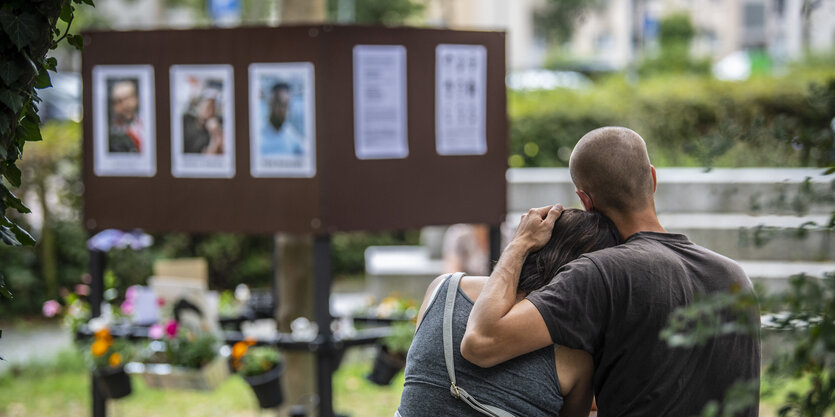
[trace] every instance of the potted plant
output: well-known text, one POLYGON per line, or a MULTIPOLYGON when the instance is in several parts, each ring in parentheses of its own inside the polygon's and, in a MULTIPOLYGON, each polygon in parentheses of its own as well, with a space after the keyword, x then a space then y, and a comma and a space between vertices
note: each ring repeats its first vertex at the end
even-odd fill
POLYGON ((379 345, 378 354, 375 359, 372 371, 366 378, 371 382, 378 385, 388 385, 394 376, 404 369, 406 362, 406 356, 413 339, 416 327, 413 321, 405 321, 403 322, 395 322, 391 327, 391 333, 383 339, 379 345))
POLYGON ((94 333, 94 340, 89 349, 89 357, 91 362, 93 377, 99 390, 104 397, 112 399, 122 398, 132 393, 132 387, 129 375, 125 372, 124 367, 132 352, 131 347, 124 339, 114 340, 108 328, 104 327, 94 333))
POLYGON ((232 366, 252 388, 257 398, 261 408, 272 408, 281 405, 283 401, 283 396, 280 378, 283 372, 283 364, 279 352, 271 347, 263 347, 254 346, 254 340, 245 340, 232 346, 232 366))
POLYGON ((156 340, 149 345, 150 352, 147 356, 142 374, 144 379, 149 386, 159 388, 193 389, 198 390, 212 390, 226 378, 229 372, 228 365, 219 352, 220 340, 213 333, 182 326, 175 320, 170 320, 164 327, 156 324, 149 329, 149 336, 156 340))

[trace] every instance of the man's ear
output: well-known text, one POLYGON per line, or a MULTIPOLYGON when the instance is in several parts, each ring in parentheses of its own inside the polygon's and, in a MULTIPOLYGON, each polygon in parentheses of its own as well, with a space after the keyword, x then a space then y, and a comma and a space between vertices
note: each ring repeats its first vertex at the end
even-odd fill
POLYGON ((586 211, 591 211, 593 208, 593 204, 592 200, 587 193, 582 190, 576 188, 575 192, 580 199, 583 206, 586 211))
POLYGON ((657 187, 657 175, 655 167, 652 165, 650 165, 652 178, 653 182, 653 195, 656 191, 657 187))

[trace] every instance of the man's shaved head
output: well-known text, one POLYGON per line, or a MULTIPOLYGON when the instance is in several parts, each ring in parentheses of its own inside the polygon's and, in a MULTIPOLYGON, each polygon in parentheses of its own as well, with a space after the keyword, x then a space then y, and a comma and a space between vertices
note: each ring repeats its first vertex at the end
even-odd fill
POLYGON ((644 140, 635 131, 622 127, 603 127, 591 131, 582 137, 575 147, 571 155, 569 165, 571 176, 576 188, 590 195, 595 208, 602 211, 632 212, 647 208, 653 202, 654 185, 649 158, 644 140))

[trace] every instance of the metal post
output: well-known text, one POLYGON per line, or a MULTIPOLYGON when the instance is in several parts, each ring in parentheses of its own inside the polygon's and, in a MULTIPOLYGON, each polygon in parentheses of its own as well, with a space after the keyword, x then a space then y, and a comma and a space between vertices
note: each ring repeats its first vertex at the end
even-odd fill
MULTIPOLYGON (((97 317, 101 315, 101 305, 103 300, 104 284, 104 272, 106 264, 106 253, 102 251, 93 249, 89 251, 89 268, 91 279, 91 286, 89 298, 91 309, 91 318, 97 317)), ((92 413, 93 417, 106 417, 106 401, 97 386, 96 379, 91 377, 92 403, 92 413)))
POLYGON ((314 311, 319 333, 317 340, 319 348, 317 352, 317 389, 319 397, 319 417, 334 417, 332 399, 332 377, 334 356, 333 339, 330 327, 332 319, 330 311, 331 268, 330 235, 321 235, 314 238, 313 256, 314 266, 314 311))
POLYGON ((490 225, 489 238, 490 242, 489 246, 490 248, 490 252, 488 269, 491 273, 495 264, 498 260, 500 256, 501 252, 501 231, 499 225, 490 225))

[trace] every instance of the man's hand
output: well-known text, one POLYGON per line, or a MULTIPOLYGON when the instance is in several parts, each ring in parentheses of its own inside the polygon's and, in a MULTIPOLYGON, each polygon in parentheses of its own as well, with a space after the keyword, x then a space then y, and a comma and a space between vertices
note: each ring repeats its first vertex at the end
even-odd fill
POLYGON ((522 215, 521 222, 517 228, 512 241, 522 245, 528 253, 538 250, 547 244, 551 237, 555 223, 563 211, 563 206, 558 204, 543 207, 530 209, 528 213, 522 215))
POLYGON ((535 306, 527 299, 515 304, 518 280, 523 263, 529 253, 542 247, 549 241, 556 221, 563 211, 562 205, 555 205, 532 209, 522 217, 513 239, 505 249, 472 309, 461 345, 461 352, 464 358, 479 366, 488 367, 551 344, 550 334, 544 320, 535 306))

